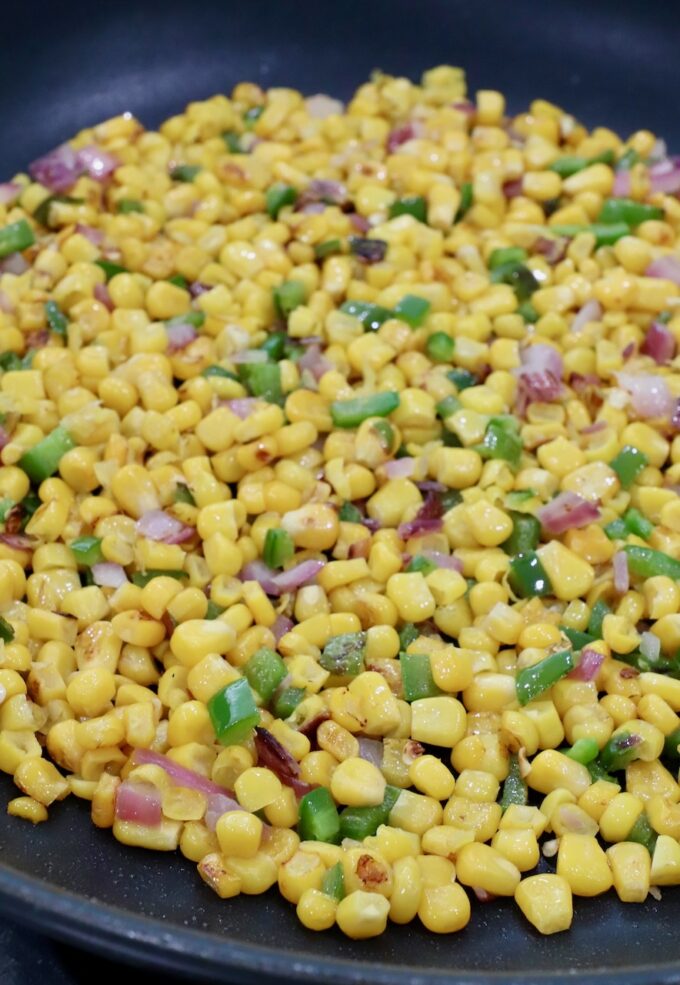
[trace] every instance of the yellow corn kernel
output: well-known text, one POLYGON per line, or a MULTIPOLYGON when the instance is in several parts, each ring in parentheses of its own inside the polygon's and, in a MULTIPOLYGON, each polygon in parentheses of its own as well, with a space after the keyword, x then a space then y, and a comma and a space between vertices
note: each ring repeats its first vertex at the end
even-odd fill
POLYGON ((573 917, 572 888, 567 880, 558 875, 546 873, 530 876, 520 882, 515 891, 514 896, 519 907, 526 918, 540 933, 547 935, 570 929, 573 917))
POLYGON ((619 897, 622 902, 644 902, 649 892, 651 868, 651 861, 649 852, 644 845, 627 842, 622 842, 608 847, 606 854, 612 871, 614 887, 619 897))
POLYGON ((478 887, 498 896, 510 896, 514 894, 521 878, 520 872, 514 864, 489 845, 476 842, 463 846, 458 853, 456 861, 456 872, 458 880, 464 885, 478 887))
POLYGON ((390 902, 389 916, 394 923, 401 924, 409 923, 417 914, 422 893, 423 880, 421 870, 415 857, 406 856, 395 860, 393 867, 393 887, 390 902))
POLYGON ((447 803, 444 812, 444 823, 459 829, 472 832, 476 841, 481 842, 490 840, 498 828, 502 814, 501 806, 496 803, 476 802, 454 794, 447 803))
POLYGON ((550 749, 541 752, 532 760, 530 773, 527 778, 528 787, 541 793, 548 794, 552 791, 561 788, 569 790, 576 798, 586 791, 591 783, 590 775, 586 767, 556 750, 550 749))
POLYGON ((549 577, 557 598, 564 601, 569 601, 586 595, 592 586, 595 577, 595 573, 591 565, 568 549, 556 539, 538 548, 537 553, 549 577))
POLYGON ((466 508, 466 515, 472 534, 480 545, 487 547, 496 547, 509 537, 513 527, 512 521, 509 515, 485 499, 480 499, 466 508))
POLYGON ((662 834, 657 839, 651 863, 650 879, 652 884, 658 886, 680 884, 680 845, 676 839, 662 834))
POLYGON ((581 834, 567 833, 560 838, 557 865, 557 875, 563 877, 570 886, 573 893, 580 896, 595 896, 607 891, 613 884, 612 873, 603 850, 593 836, 581 834))
POLYGON ((281 795, 282 789, 281 782, 271 770, 260 767, 252 767, 243 771, 237 778, 234 784, 234 791, 240 804, 247 810, 254 812, 270 805, 281 795))
POLYGON ((297 904, 296 913, 301 923, 308 929, 316 931, 326 930, 333 926, 336 919, 337 901, 314 888, 310 888, 303 892, 297 904))
POLYGON ((199 861, 198 870, 200 876, 206 884, 215 891, 220 898, 225 899, 238 896, 242 888, 240 876, 227 865, 223 856, 218 852, 210 852, 199 861))
POLYGON ((384 932, 390 910, 390 902, 383 896, 375 893, 356 890, 343 898, 338 905, 336 913, 336 922, 341 931, 351 938, 359 940, 378 936, 384 932))
POLYGON ((226 857, 254 858, 259 850, 264 826, 258 817, 246 811, 231 810, 221 815, 217 820, 215 831, 220 849, 226 857))
POLYGON ((453 749, 465 733, 467 713, 461 702, 450 696, 446 696, 418 699, 411 703, 412 724, 411 731, 412 738, 418 741, 453 749))
POLYGON ((320 890, 326 868, 320 856, 314 852, 299 850, 278 869, 278 884, 281 894, 292 903, 297 904, 305 891, 312 889, 320 890))
POLYGON ((521 872, 526 872, 536 867, 540 858, 540 850, 536 836, 532 830, 515 830, 507 829, 498 831, 494 836, 491 844, 493 848, 514 865, 521 872))
POLYGON ((436 757, 429 755, 416 758, 409 768, 409 778, 413 784, 420 792, 437 800, 447 800, 454 792, 455 780, 450 770, 436 757))
POLYGON ((386 781, 379 769, 370 762, 357 757, 349 757, 338 765, 331 778, 331 791, 335 800, 339 803, 357 807, 366 806, 374 806, 382 803, 385 793, 386 781))

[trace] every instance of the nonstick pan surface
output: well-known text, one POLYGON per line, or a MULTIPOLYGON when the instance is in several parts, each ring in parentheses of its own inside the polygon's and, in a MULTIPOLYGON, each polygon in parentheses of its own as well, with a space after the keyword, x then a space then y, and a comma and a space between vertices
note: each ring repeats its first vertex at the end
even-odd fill
MULTIPOLYGON (((346 97, 374 68, 415 77, 425 68, 443 62, 465 66, 472 87, 500 88, 516 112, 538 95, 558 102, 589 125, 605 125, 625 134, 644 126, 665 137, 671 151, 680 151, 680 116, 678 112, 680 19, 674 2, 529 2, 463 2, 459 0, 268 2, 260 0, 149 3, 35 2, 3 3, 0 33, 0 180, 87 125, 128 109, 151 127, 195 99, 224 91, 243 79, 346 97)), ((471 925, 457 936, 437 938, 416 925, 390 928, 382 938, 362 943, 351 942, 337 932, 311 934, 277 893, 222 902, 203 885, 184 858, 128 849, 90 825, 85 803, 67 801, 52 809, 49 823, 36 828, 0 814, 0 907, 13 919, 108 956, 208 981, 266 982, 268 976, 307 982, 433 985, 445 981, 526 985, 570 980, 641 985, 680 983, 680 890, 667 890, 661 903, 650 899, 642 906, 625 906, 612 897, 577 901, 572 932, 545 939, 531 930, 510 901, 474 906, 471 925)), ((0 796, 8 800, 14 787, 2 776, 0 796)))

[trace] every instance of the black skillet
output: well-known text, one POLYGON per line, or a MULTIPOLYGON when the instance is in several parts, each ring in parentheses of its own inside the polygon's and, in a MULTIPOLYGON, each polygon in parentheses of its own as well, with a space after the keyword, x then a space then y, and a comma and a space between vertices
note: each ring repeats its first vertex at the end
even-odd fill
MULTIPOLYGON (((4 0, 0 18, 0 181, 83 127, 128 109, 151 127, 195 99, 225 91, 243 79, 347 97, 374 67, 415 77, 425 68, 443 62, 467 67, 471 87, 501 88, 515 112, 539 95, 563 105, 590 125, 607 125, 625 134, 644 126, 667 138, 671 150, 680 151, 680 117, 678 113, 680 16, 675 0, 577 0, 539 3, 444 0, 346 0, 306 2, 206 0, 122 3, 87 0, 39 4, 28 0, 4 0)), ((454 937, 434 938, 417 925, 393 927, 380 939, 356 944, 336 933, 312 934, 299 925, 291 907, 276 895, 221 902, 203 886, 186 860, 125 848, 90 825, 84 803, 66 802, 52 809, 49 823, 35 829, 0 812, 0 908, 17 921, 108 956, 203 980, 252 982, 272 976, 299 981, 426 985, 452 980, 469 983, 548 983, 573 978, 603 983, 680 983, 680 890, 664 891, 664 901, 626 907, 614 899, 578 900, 572 932, 547 939, 532 932, 510 902, 474 906, 470 927, 454 937)), ((4 776, 0 781, 0 797, 8 800, 13 787, 4 776)))

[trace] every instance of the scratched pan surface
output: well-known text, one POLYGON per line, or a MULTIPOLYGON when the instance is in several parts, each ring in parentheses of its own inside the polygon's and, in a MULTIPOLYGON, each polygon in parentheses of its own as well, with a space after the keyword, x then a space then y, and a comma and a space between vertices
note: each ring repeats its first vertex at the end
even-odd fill
MULTIPOLYGON (((512 111, 539 95, 561 103, 590 125, 604 124, 625 133, 646 125, 666 138, 672 151, 680 152, 680 116, 677 112, 679 19, 675 2, 496 2, 347 0, 285 3, 260 0, 146 3, 37 3, 15 0, 2 5, 0 44, 0 180, 83 127, 127 109, 152 126, 193 99, 228 90, 241 79, 345 96, 374 68, 416 76, 426 67, 444 62, 467 66, 472 87, 495 87, 507 93, 512 111)), ((0 907, 15 920, 113 958, 188 975, 195 981, 266 982, 268 976, 304 982, 433 985, 437 982, 512 983, 554 982, 573 976, 583 980, 634 985, 680 982, 680 891, 665 891, 663 901, 627 908, 612 898, 578 901, 572 933, 544 939, 530 930, 510 902, 474 907, 470 927, 454 937, 430 937, 419 926, 393 927, 379 940, 356 944, 333 932, 318 936, 304 930, 278 894, 220 902, 198 879, 186 860, 122 848, 110 835, 91 828, 84 803, 67 802, 53 809, 50 823, 36 829, 0 814, 0 907)), ((0 798, 8 799, 13 785, 2 776, 0 798)))

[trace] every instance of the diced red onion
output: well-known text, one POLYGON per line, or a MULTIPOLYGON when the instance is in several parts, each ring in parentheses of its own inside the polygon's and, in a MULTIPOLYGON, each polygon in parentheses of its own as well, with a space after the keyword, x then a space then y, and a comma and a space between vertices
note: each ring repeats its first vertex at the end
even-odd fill
POLYGON ((11 436, 4 426, 0 425, 0 451, 10 442, 11 436))
POLYGON ((214 831, 218 820, 225 813, 237 810, 245 810, 241 806, 234 798, 222 793, 213 793, 208 796, 208 803, 204 819, 206 826, 210 831, 214 831))
POLYGON ((0 262, 0 273, 8 273, 18 276, 26 272, 30 266, 23 256, 20 252, 15 252, 3 258, 0 262))
POLYGON ((85 172, 93 179, 102 182, 108 180, 116 169, 120 166, 119 160, 112 154, 103 150, 95 145, 89 145, 77 151, 77 162, 81 170, 85 172))
POLYGON ((322 206, 321 210, 327 205, 333 205, 344 206, 349 200, 346 185, 338 181, 327 179, 313 179, 301 193, 296 204, 296 211, 304 211, 307 206, 313 204, 322 206))
POLYGON ((650 186, 652 193, 677 194, 680 190, 680 158, 678 156, 662 160, 652 166, 649 171, 650 186))
POLYGON ((213 289, 212 286, 196 281, 189 284, 189 292, 192 298, 195 298, 213 289))
POLYGON ((66 143, 56 148, 30 164, 28 170, 32 178, 55 193, 62 194, 69 190, 79 176, 82 170, 75 151, 70 145, 66 143))
POLYGON ((317 382, 320 380, 323 375, 333 369, 332 364, 323 355, 319 344, 311 344, 299 359, 297 364, 300 369, 309 371, 317 382))
POLYGON ((618 384, 630 394, 632 404, 635 411, 641 418, 650 418, 661 417, 670 415, 673 404, 672 398, 665 380, 663 377, 650 374, 635 374, 623 372, 616 373, 618 384))
POLYGON ((326 208, 326 204, 323 202, 314 201, 305 203, 301 206, 297 207, 295 211, 305 214, 322 214, 326 208))
POLYGON ((282 594, 292 592, 312 581, 317 575, 324 565, 323 561, 307 560, 302 562, 290 569, 275 574, 263 561, 255 560, 245 565, 239 575, 241 581, 251 580, 258 581, 266 594, 278 597, 282 594))
POLYGON ((398 528, 399 535, 402 539, 407 540, 415 536, 419 536, 440 531, 442 527, 442 522, 441 518, 421 519, 417 519, 401 524, 398 528))
POLYGON ((109 587, 115 589, 128 582, 128 578, 124 569, 121 565, 111 562, 100 562, 92 566, 91 571, 95 583, 101 587, 109 587))
POLYGON ((596 650, 591 648, 585 647, 581 652, 580 660, 577 666, 571 670, 567 676, 571 679, 586 681, 590 681, 596 678, 604 659, 604 655, 596 650))
POLYGON ((110 311, 114 310, 114 305, 109 292, 107 285, 103 283, 96 283, 93 291, 94 297, 110 311))
POLYGON ((628 197, 631 192, 631 175, 630 170, 626 169, 616 171, 612 189, 612 195, 615 197, 628 197))
POLYGON ((407 478, 413 475, 415 467, 415 459, 411 457, 405 456, 405 457, 391 460, 385 463, 383 467, 385 473, 389 480, 403 478, 407 478))
POLYGON ((444 484, 435 480, 424 480, 416 482, 417 488, 422 492, 430 492, 441 493, 446 492, 448 487, 444 484))
POLYGON ((463 114, 469 119, 473 118, 477 112, 474 105, 470 100, 458 100, 451 104, 454 109, 463 114))
POLYGON ((75 228, 76 233, 83 235, 88 241, 97 246, 101 245, 104 239, 104 235, 103 231, 91 226, 78 223, 75 228))
POLYGON ((441 552, 432 550, 422 550, 420 554, 438 567, 451 570, 462 572, 463 568, 462 562, 457 558, 452 555, 447 555, 441 552))
POLYGON ((234 364, 241 364, 264 363, 268 361, 268 355, 265 350, 257 349, 246 349, 234 354, 229 357, 234 364))
POLYGON ((314 788, 299 777, 300 769, 298 763, 288 751, 267 729, 255 726, 255 746, 258 758, 258 763, 273 772, 283 784, 292 788, 298 797, 303 796, 314 788))
POLYGON ((598 420, 579 431, 583 435, 588 435, 592 434, 597 433, 607 428, 607 422, 603 420, 598 420))
POLYGON ((161 793, 151 784, 125 780, 117 789, 115 799, 115 815, 118 820, 135 822, 148 827, 158 827, 162 822, 161 793))
POLYGON ((675 403, 673 410, 672 409, 670 420, 671 428, 676 431, 680 431, 680 398, 678 398, 675 403))
POLYGON ((676 344, 675 337, 665 324, 656 320, 650 325, 641 348, 642 353, 651 357, 657 364, 662 365, 672 360, 676 351, 676 344))
POLYGON ((680 258, 674 255, 666 255, 653 260, 645 271, 645 276, 650 277, 666 279, 680 285, 680 258))
POLYGON ((32 550, 37 543, 35 538, 26 534, 10 533, 0 533, 0 542, 13 549, 18 550, 32 550))
POLYGON ((382 740, 375 739, 363 736, 358 738, 359 746, 359 757, 373 764, 381 770, 384 753, 384 745, 382 740))
POLYGON ((388 153, 395 153, 401 145, 413 139, 417 139, 423 136, 424 132, 424 127, 421 121, 411 121, 393 129, 390 133, 387 140, 387 147, 388 153))
POLYGON ((563 360, 561 356, 552 346, 541 343, 525 348, 522 354, 522 367, 513 371, 518 378, 517 409, 521 414, 529 403, 536 401, 541 402, 549 402, 558 398, 562 391, 563 360))
POLYGON ((22 186, 17 183, 6 182, 4 183, 0 183, 0 204, 5 205, 11 204, 18 198, 22 191, 22 186))
MULTIPOLYGON (((188 768, 181 765, 169 757, 149 749, 136 748, 132 756, 132 766, 149 764, 161 767, 179 785, 198 790, 209 796, 215 794, 229 797, 232 793, 206 777, 188 768)), ((234 807, 230 809, 240 809, 234 807)))
POLYGON ((636 346, 635 347, 635 342, 631 341, 626 345, 622 351, 622 357, 625 363, 634 355, 636 346))
POLYGON ((558 536, 570 529, 583 527, 598 520, 601 514, 598 506, 594 503, 590 502, 573 492, 565 491, 537 511, 537 516, 544 530, 552 536, 558 536))
POLYGON ((350 222, 354 228, 361 232, 368 232, 371 228, 371 224, 367 218, 355 212, 347 214, 350 222))
POLYGON ((191 323, 179 323, 166 326, 166 332, 168 339, 168 353, 174 353, 183 350, 195 340, 198 336, 196 329, 191 323))
POLYGON ((543 256, 550 265, 554 265, 564 259, 570 241, 565 237, 551 237, 539 236, 533 244, 533 251, 543 256))
POLYGON ((229 410, 244 421, 253 411, 258 402, 257 398, 247 397, 243 398, 235 398, 222 402, 229 410))
POLYGON ((661 643, 661 639, 652 632, 644 631, 640 637, 640 652, 651 661, 655 661, 660 657, 661 643))
POLYGON ((305 105, 308 115, 315 119, 325 119, 334 115, 341 115, 344 111, 344 104, 340 101, 324 94, 317 94, 305 99, 305 105))
POLYGON ((627 554, 623 551, 617 551, 612 558, 614 578, 614 585, 615 589, 618 593, 623 594, 629 590, 630 581, 627 554))
POLYGON ((371 542, 370 538, 367 537, 360 540, 354 541, 349 547, 348 552, 348 556, 350 559, 361 558, 368 558, 370 550, 371 542))
POLYGON ((47 345, 49 341, 50 335, 48 329, 41 329, 28 332, 25 336, 26 349, 41 348, 47 345))
POLYGON ((502 188, 503 194, 506 199, 512 199, 522 195, 523 187, 523 183, 522 179, 515 179, 504 182, 502 188))
POLYGON ((478 902, 483 904, 493 902, 497 898, 496 895, 481 887, 473 886, 472 890, 478 902))
POLYGON ((600 321, 602 314, 602 308, 599 302, 595 299, 591 299, 585 303, 574 317, 571 324, 571 330, 574 334, 580 332, 588 323, 600 321))
POLYGON ((270 627, 275 639, 276 643, 278 643, 280 639, 294 628, 294 624, 292 620, 283 615, 278 615, 271 627, 270 627))
POLYGON ((5 313, 12 313, 14 310, 14 306, 9 296, 4 291, 0 290, 0 311, 3 311, 5 313))
POLYGON ((195 528, 186 525, 176 518, 166 513, 162 510, 151 510, 143 515, 136 523, 136 529, 138 534, 151 540, 168 544, 178 544, 183 543, 191 539, 195 532, 195 528))

